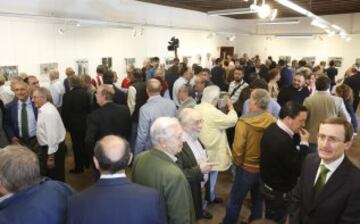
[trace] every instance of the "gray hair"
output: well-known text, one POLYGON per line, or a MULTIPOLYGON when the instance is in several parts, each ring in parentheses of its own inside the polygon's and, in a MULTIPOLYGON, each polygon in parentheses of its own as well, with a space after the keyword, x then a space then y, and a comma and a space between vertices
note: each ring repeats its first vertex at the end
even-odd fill
POLYGON ((219 98, 220 96, 220 89, 219 87, 215 85, 212 85, 207 87, 203 90, 203 94, 202 97, 201 102, 205 102, 210 103, 215 99, 219 98))
POLYGON ((54 102, 52 100, 52 96, 50 92, 47 88, 43 87, 40 87, 35 90, 36 91, 37 91, 41 96, 46 98, 48 102, 52 102, 50 103, 54 102))
POLYGON ((41 179, 40 172, 40 168, 38 159, 35 153, 34 153, 24 146, 20 145, 10 145, 1 150, 0 151, 0 184, 8 191, 14 193, 22 190, 37 183, 41 179))
POLYGON ((50 80, 54 80, 59 78, 59 71, 55 69, 51 70, 50 70, 49 74, 50 80))
POLYGON ((161 140, 161 139, 165 139, 169 138, 172 133, 171 131, 168 131, 172 128, 177 125, 181 126, 180 125, 179 121, 175 118, 171 117, 161 117, 157 119, 156 119, 154 123, 152 125, 150 129, 150 133, 152 145, 155 146, 159 145, 161 140))
POLYGON ((197 113, 201 116, 199 112, 192 108, 185 108, 182 110, 181 111, 178 116, 179 121, 182 126, 185 124, 189 124, 188 123, 193 121, 194 120, 193 117, 195 113, 197 113))
POLYGON ((270 101, 270 95, 268 91, 264 89, 254 89, 251 94, 251 96, 255 101, 258 106, 263 110, 266 110, 270 101))

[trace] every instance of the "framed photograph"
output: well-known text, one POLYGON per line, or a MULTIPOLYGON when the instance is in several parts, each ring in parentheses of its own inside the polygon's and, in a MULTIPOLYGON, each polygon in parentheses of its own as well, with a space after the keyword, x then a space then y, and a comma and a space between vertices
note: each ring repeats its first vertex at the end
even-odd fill
POLYGON ((313 67, 315 64, 316 57, 312 56, 310 57, 303 57, 302 60, 305 60, 307 64, 311 65, 313 67))
POLYGON ((342 63, 343 59, 342 57, 329 57, 328 60, 328 64, 330 61, 334 61, 335 65, 335 67, 342 67, 342 63))
POLYGON ((290 64, 291 62, 291 56, 279 56, 279 60, 284 60, 286 64, 290 64))
POLYGON ((112 57, 103 57, 102 60, 102 65, 109 69, 113 68, 112 67, 112 57))
POLYGON ((129 66, 134 66, 135 68, 136 59, 134 58, 125 58, 125 64, 127 69, 129 66))
POLYGON ((10 80, 12 77, 17 76, 18 76, 18 67, 17 65, 14 65, 10 66, 0 66, 0 74, 4 75, 4 76, 6 80, 10 80))
POLYGON ((49 71, 54 69, 58 69, 58 63, 54 62, 52 63, 44 63, 40 64, 40 74, 43 75, 48 75, 49 71))
POLYGON ((77 60, 76 61, 76 67, 77 75, 82 75, 86 74, 89 75, 89 64, 87 59, 79 59, 77 60))

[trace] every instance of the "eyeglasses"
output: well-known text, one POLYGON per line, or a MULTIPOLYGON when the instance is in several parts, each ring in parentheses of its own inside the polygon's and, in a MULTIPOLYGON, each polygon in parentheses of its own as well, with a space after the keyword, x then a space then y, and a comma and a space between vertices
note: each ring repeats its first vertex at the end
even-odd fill
POLYGON ((318 134, 318 139, 322 141, 326 141, 326 138, 328 142, 332 144, 340 142, 344 142, 344 140, 342 140, 334 136, 329 136, 322 134, 318 134))

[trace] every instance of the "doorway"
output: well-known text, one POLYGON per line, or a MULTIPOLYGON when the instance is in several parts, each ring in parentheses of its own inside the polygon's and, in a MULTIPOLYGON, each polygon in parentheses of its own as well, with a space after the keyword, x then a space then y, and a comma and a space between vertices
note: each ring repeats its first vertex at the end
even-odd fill
POLYGON ((220 47, 220 58, 225 59, 226 59, 229 54, 232 57, 234 54, 234 47, 220 47))

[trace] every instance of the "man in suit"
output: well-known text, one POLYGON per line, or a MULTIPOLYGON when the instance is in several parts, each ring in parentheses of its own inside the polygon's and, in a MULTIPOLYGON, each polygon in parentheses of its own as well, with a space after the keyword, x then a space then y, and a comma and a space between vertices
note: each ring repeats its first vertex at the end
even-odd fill
POLYGON ((305 78, 303 74, 302 73, 299 73, 295 74, 292 80, 292 84, 289 86, 282 87, 277 98, 278 103, 282 106, 287 102, 290 101, 296 102, 300 104, 303 104, 304 99, 310 95, 308 88, 306 88, 305 83, 305 78))
POLYGON ((28 76, 24 79, 24 82, 28 84, 29 95, 30 97, 32 96, 34 91, 38 88, 40 87, 39 82, 39 81, 36 76, 30 75, 28 76))
POLYGON ((114 83, 115 79, 114 72, 110 70, 107 70, 103 75, 103 83, 108 85, 112 87, 114 91, 114 95, 113 102, 117 104, 126 105, 127 105, 127 103, 126 94, 118 88, 116 87, 114 83))
POLYGON ((211 70, 211 81, 216 85, 223 91, 226 91, 225 80, 225 71, 223 67, 222 66, 222 60, 221 58, 217 58, 215 61, 215 65, 211 70))
POLYGON ((113 101, 114 93, 112 86, 102 85, 97 90, 95 95, 97 102, 100 106, 99 108, 88 115, 87 120, 87 127, 85 139, 86 148, 91 156, 92 155, 95 144, 98 140, 107 135, 111 134, 120 136, 128 140, 130 136, 131 132, 131 119, 129 110, 127 106, 115 104, 113 101))
POLYGON ((338 74, 338 71, 336 67, 335 68, 335 63, 332 59, 329 63, 329 68, 326 69, 326 73, 327 77, 331 80, 331 84, 329 85, 331 85, 330 90, 331 91, 333 86, 336 84, 335 79, 335 78, 338 74))
POLYGON ((347 150, 351 147, 353 133, 351 124, 343 118, 329 118, 320 124, 318 139, 318 149, 317 153, 311 154, 305 159, 300 178, 296 187, 293 193, 292 209, 290 219, 290 224, 306 223, 313 224, 319 224, 323 223, 330 224, 346 223, 351 224, 355 224, 360 223, 360 170, 352 164, 344 153, 347 150))
POLYGON ((208 161, 207 153, 206 152, 198 138, 199 133, 202 127, 202 118, 200 113, 191 108, 184 108, 180 113, 178 117, 184 131, 184 142, 182 151, 176 155, 177 159, 176 162, 183 171, 190 185, 193 201, 196 217, 198 219, 206 218, 211 220, 212 216, 208 211, 204 209, 203 204, 202 189, 207 181, 208 179, 208 174, 211 170, 214 164, 208 161))
POLYGON ((319 76, 316 80, 315 84, 317 92, 312 95, 304 100, 304 105, 310 113, 307 119, 305 128, 310 132, 310 136, 309 140, 311 152, 316 152, 317 148, 317 135, 320 123, 322 121, 330 117, 335 117, 339 116, 344 118, 350 122, 351 118, 347 111, 344 103, 342 98, 335 96, 330 95, 330 86, 331 80, 326 76, 319 76))
MULTIPOLYGON (((28 85, 25 82, 19 81, 14 84, 15 97, 13 101, 6 105, 5 109, 4 124, 4 129, 6 133, 11 144, 19 144, 24 145, 35 153, 36 153, 40 161, 40 164, 44 164, 44 155, 41 150, 36 138, 36 121, 38 112, 29 95, 28 85)), ((41 169, 41 173, 44 174, 45 169, 42 165, 41 169)))
POLYGON ((70 198, 69 202, 67 220, 67 224, 95 224, 102 223, 111 224, 120 223, 137 224, 141 223, 158 224, 165 223, 165 215, 161 197, 158 191, 150 188, 131 183, 126 177, 125 170, 128 165, 131 161, 132 156, 128 142, 124 139, 114 135, 110 135, 103 138, 97 142, 94 151, 94 164, 101 174, 100 179, 91 187, 85 191, 70 198))
POLYGON ((353 104, 354 111, 356 112, 357 109, 360 101, 360 72, 356 72, 356 73, 352 75, 344 80, 344 83, 348 85, 352 88, 353 92, 354 99, 353 104))
POLYGON ((65 78, 63 82, 65 91, 65 93, 69 92, 71 88, 70 89, 70 84, 69 79, 70 77, 75 76, 75 74, 74 70, 70 67, 68 67, 67 69, 66 67, 65 74, 67 78, 65 78))
POLYGON ((289 68, 288 67, 285 61, 286 60, 281 59, 278 61, 278 65, 280 70, 280 79, 278 83, 280 89, 284 87, 289 87, 291 85, 293 78, 293 73, 291 69, 289 68))
POLYGON ((168 85, 169 89, 169 93, 172 100, 173 99, 172 90, 173 90, 173 86, 175 82, 179 77, 180 76, 179 71, 179 60, 180 59, 176 58, 173 61, 173 65, 167 70, 165 76, 165 80, 168 85))
POLYGON ((71 76, 67 79, 69 79, 70 91, 64 94, 63 101, 62 111, 61 112, 63 121, 66 128, 70 133, 71 137, 72 145, 74 156, 75 168, 70 170, 70 173, 82 173, 84 168, 84 167, 88 167, 90 162, 86 155, 85 146, 86 122, 87 116, 90 112, 91 108, 90 104, 90 100, 86 91, 81 87, 80 80, 78 76, 71 76))
POLYGON ((183 131, 177 119, 168 117, 161 117, 154 122, 151 128, 150 132, 153 148, 138 155, 134 160, 132 178, 134 182, 143 185, 157 189, 161 194, 161 196, 166 205, 167 217, 167 222, 170 224, 191 224, 195 223, 195 218, 191 192, 188 182, 182 171, 175 163, 177 158, 174 156, 182 150, 183 143, 182 139, 183 131))
POLYGON ((24 146, 18 145, 12 145, 0 150, 0 195, 4 195, 0 199, 0 223, 22 224, 24 223, 51 224, 61 224, 65 222, 68 197, 74 193, 73 189, 65 183, 50 180, 46 178, 41 178, 39 167, 39 162, 36 155, 24 146))
POLYGON ((165 98, 160 95, 161 89, 161 83, 157 79, 151 78, 147 83, 146 91, 149 97, 146 103, 140 108, 136 142, 134 151, 136 155, 137 154, 147 149, 151 148, 150 128, 153 123, 157 118, 165 116, 170 117, 176 117, 176 107, 173 101, 169 99, 165 98))
POLYGON ((300 173, 302 162, 308 152, 308 143, 309 133, 303 128, 307 117, 307 111, 305 107, 293 102, 289 102, 281 108, 278 121, 267 128, 261 140, 260 147, 261 151, 260 164, 260 173, 263 183, 262 189, 266 207, 265 214, 266 218, 270 219, 282 224, 285 223, 288 212, 287 209, 289 202, 289 193, 296 184, 297 179, 300 173))

